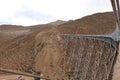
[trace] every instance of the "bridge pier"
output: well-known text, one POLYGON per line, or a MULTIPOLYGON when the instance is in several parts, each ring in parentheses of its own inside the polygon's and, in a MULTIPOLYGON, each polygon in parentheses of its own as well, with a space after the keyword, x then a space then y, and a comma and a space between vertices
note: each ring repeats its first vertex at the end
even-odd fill
POLYGON ((120 80, 120 41, 119 44, 119 48, 117 57, 115 65, 114 64, 113 75, 112 80, 120 80))

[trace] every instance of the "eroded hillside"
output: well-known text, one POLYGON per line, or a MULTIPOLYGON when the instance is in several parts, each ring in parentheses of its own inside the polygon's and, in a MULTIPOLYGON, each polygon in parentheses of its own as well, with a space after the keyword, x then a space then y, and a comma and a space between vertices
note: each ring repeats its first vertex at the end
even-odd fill
POLYGON ((115 19, 113 13, 109 12, 105 12, 107 13, 101 13, 90 15, 86 17, 81 18, 83 19, 79 19, 71 21, 70 21, 61 25, 59 25, 58 29, 59 29, 61 33, 72 33, 76 34, 74 33, 85 34, 107 34, 112 33, 115 29, 115 19))

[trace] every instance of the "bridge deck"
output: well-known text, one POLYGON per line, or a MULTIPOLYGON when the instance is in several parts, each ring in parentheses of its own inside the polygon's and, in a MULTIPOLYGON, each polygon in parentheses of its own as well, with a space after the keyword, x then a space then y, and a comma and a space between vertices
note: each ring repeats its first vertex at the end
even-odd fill
POLYGON ((66 37, 77 38, 89 38, 99 40, 106 42, 110 44, 117 49, 118 49, 118 46, 117 41, 113 40, 112 38, 107 35, 87 35, 73 34, 63 34, 60 36, 64 37, 68 38, 66 37))

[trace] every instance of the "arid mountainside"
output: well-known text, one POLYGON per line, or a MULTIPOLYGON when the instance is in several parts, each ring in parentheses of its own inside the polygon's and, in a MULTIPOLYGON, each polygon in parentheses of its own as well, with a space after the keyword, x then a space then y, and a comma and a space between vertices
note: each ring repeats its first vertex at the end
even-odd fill
POLYGON ((5 42, 13 38, 13 36, 11 36, 11 35, 0 32, 0 45, 5 42))
POLYGON ((67 21, 58 20, 53 22, 47 23, 50 25, 58 26, 59 25, 66 23, 67 21))
MULTIPOLYGON (((69 69, 72 70, 74 66, 77 69, 74 64, 72 66, 72 63, 66 63, 69 62, 69 55, 72 54, 68 52, 72 50, 72 44, 69 44, 68 50, 66 53, 64 49, 62 49, 66 46, 63 46, 63 39, 60 35, 60 34, 65 33, 65 34, 69 33, 89 34, 108 34, 112 33, 115 29, 115 20, 113 16, 113 13, 109 12, 105 13, 100 13, 88 16, 81 19, 74 20, 63 23, 59 25, 53 25, 49 24, 43 25, 39 25, 27 27, 23 27, 22 29, 24 29, 21 31, 28 30, 29 30, 29 34, 27 31, 26 33, 28 34, 23 34, 19 36, 17 36, 11 39, 11 36, 10 39, 9 39, 6 34, 6 37, 1 39, 1 41, 5 40, 7 37, 8 39, 9 40, 1 44, 0 49, 0 67, 5 68, 19 70, 27 72, 32 73, 35 71, 40 71, 46 76, 53 80, 57 80, 58 79, 63 80, 61 79, 69 80, 69 79, 71 76, 71 71, 69 74, 69 69)), ((89 65, 93 70, 92 65, 92 64, 97 65, 93 63, 97 58, 93 58, 98 55, 92 54, 93 60, 89 63, 92 63, 89 65)), ((73 60, 73 62, 77 60, 80 57, 75 57, 77 53, 74 55, 73 55, 71 59, 73 60)), ((103 42, 95 41, 97 42, 91 41, 93 43, 97 46, 98 43, 102 43, 103 42)), ((103 57, 106 62, 106 58, 105 55, 101 55, 99 51, 97 52, 103 57)), ((107 55, 107 50, 104 52, 104 49, 100 49, 100 50, 107 55)), ((90 48, 88 45, 89 48, 87 49, 91 50, 95 48, 94 47, 90 48)), ((87 78, 93 74, 90 75, 85 73, 87 77, 87 78)), ((84 56, 88 57, 85 55, 83 55, 81 59, 83 60, 84 56)), ((16 30, 11 30, 9 31, 14 31, 19 29, 12 28, 16 30)), ((99 79, 102 79, 101 76, 103 74, 102 72, 99 79)), ((105 47, 106 50, 107 48, 107 46, 102 46, 100 47, 105 47)), ((4 29, 0 28, 0 32, 1 31, 4 29)), ((102 66, 103 61, 100 65, 102 66)), ((85 43, 87 42, 82 41, 85 43)), ((91 45, 90 41, 89 44, 91 45)), ((85 66, 82 62, 81 65, 83 64, 85 66)), ((113 49, 112 49, 113 51, 115 50, 113 49)), ((84 52, 86 51, 84 50, 83 50, 84 52)), ((99 61, 98 61, 99 63, 101 62, 99 61)), ((88 72, 90 70, 89 68, 88 72)), ((87 47, 87 46, 83 46, 86 47, 87 47)), ((105 69, 100 69, 103 70, 105 69)))
POLYGON ((30 33, 30 30, 26 28, 21 26, 11 25, 0 25, 0 44, 4 44, 2 43, 7 42, 10 40, 22 35, 30 33))
POLYGON ((32 26, 26 26, 22 27, 24 26, 12 25, 0 25, 0 46, 3 46, 1 44, 5 45, 2 43, 6 43, 4 44, 11 42, 10 40, 14 39, 15 38, 19 38, 19 36, 21 36, 29 34, 36 32, 38 32, 49 29, 55 26, 51 25, 43 24, 45 25, 34 25, 34 27, 32 26))
POLYGON ((72 33, 76 34, 74 33, 87 34, 108 34, 113 32, 115 28, 115 19, 113 13, 109 12, 105 12, 107 13, 101 13, 90 15, 86 17, 81 18, 83 19, 79 19, 71 21, 70 21, 61 25, 59 25, 58 29, 59 29, 61 33, 72 33))
POLYGON ((27 34, 29 35, 20 36, 11 40, 7 43, 2 44, 5 46, 1 46, 0 51, 0 57, 1 57, 0 59, 1 63, 1 67, 8 68, 12 69, 25 70, 26 67, 32 65, 33 62, 32 57, 33 56, 34 58, 34 41, 35 43, 34 36, 36 34, 27 34))

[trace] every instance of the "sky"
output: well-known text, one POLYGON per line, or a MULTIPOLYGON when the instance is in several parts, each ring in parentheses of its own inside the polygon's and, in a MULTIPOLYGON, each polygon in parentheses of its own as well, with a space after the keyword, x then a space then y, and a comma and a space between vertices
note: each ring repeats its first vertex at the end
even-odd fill
POLYGON ((112 11, 112 6, 111 8, 110 0, 0 0, 0 24, 6 24, 21 25, 28 26, 30 25, 43 24, 58 20, 66 20, 64 21, 78 19, 83 17, 89 15, 100 12, 105 12, 112 11))

